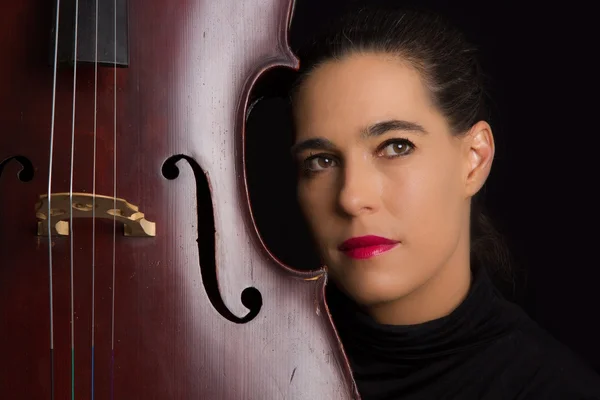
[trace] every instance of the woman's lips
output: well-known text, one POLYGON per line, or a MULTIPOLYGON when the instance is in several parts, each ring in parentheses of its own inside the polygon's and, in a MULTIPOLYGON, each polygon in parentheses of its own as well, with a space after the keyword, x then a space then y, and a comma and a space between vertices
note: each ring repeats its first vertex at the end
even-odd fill
POLYGON ((390 250, 400 242, 379 236, 369 235, 368 236, 354 237, 343 242, 338 248, 341 251, 350 258, 359 259, 367 259, 383 253, 390 250))

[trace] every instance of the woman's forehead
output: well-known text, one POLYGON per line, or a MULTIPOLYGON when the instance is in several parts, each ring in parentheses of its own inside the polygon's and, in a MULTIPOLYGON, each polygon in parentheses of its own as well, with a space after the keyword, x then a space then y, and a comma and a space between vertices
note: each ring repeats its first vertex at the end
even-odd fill
POLYGON ((434 111, 424 86, 417 71, 396 59, 376 54, 357 54, 340 60, 326 63, 318 67, 308 76, 299 89, 295 110, 298 132, 319 130, 330 131, 345 130, 360 131, 372 124, 387 120, 401 120, 424 124, 434 111))

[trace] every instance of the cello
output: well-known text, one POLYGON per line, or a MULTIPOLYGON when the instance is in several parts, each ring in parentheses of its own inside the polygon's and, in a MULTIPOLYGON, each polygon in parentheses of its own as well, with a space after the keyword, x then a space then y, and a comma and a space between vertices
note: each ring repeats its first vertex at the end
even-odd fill
POLYGON ((55 0, 22 0, 3 6, 0 46, 6 60, 0 66, 1 103, 0 178, 0 399, 17 399, 335 399, 359 398, 351 373, 324 299, 326 270, 300 271, 282 264, 272 255, 258 232, 249 201, 245 164, 245 119, 252 102, 255 83, 265 73, 276 68, 298 69, 299 62, 288 47, 287 34, 294 8, 293 0, 55 0))

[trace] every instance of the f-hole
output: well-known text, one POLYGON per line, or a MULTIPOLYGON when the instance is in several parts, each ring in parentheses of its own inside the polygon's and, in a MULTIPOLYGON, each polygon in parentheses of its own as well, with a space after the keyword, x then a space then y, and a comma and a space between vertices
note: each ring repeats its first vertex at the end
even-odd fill
POLYGON ((3 170, 6 165, 13 160, 14 160, 20 164, 22 168, 20 170, 17 175, 18 179, 23 182, 28 182, 32 180, 34 175, 34 170, 33 165, 30 160, 23 156, 15 156, 6 159, 0 163, 0 177, 2 176, 3 170))
POLYGON ((233 314, 226 306, 219 292, 216 271, 215 246, 215 234, 214 213, 209 183, 203 170, 192 158, 184 155, 176 155, 167 159, 162 166, 162 173, 165 178, 172 180, 179 176, 179 169, 176 164, 183 158, 191 167, 195 178, 197 191, 198 233, 198 243, 200 267, 203 284, 208 297, 212 305, 223 317, 232 322, 242 324, 253 320, 259 313, 262 307, 262 296, 256 288, 250 287, 243 290, 241 294, 242 304, 250 310, 246 316, 240 318, 233 314))

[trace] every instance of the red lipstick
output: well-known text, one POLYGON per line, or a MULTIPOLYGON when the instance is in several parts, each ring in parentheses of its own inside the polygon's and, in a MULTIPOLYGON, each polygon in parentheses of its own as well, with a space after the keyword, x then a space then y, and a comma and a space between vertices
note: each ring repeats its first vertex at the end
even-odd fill
POLYGON ((354 237, 343 242, 338 248, 341 251, 346 255, 352 258, 359 259, 367 259, 385 252, 396 246, 400 242, 382 237, 369 235, 369 236, 354 237))

